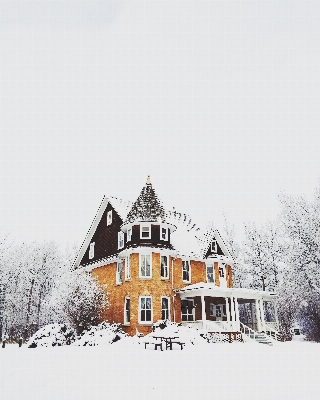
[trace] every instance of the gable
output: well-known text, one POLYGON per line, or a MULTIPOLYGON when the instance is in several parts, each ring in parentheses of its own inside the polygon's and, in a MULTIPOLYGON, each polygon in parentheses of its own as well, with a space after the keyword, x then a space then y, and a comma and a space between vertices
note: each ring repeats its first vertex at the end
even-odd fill
POLYGON ((123 222, 121 218, 109 201, 94 232, 89 243, 81 260, 80 265, 85 265, 90 264, 102 259, 115 255, 119 252, 118 249, 118 233, 123 222), (95 243, 94 248, 94 254, 93 258, 89 258, 90 243, 95 243), (109 210, 112 212, 112 221, 109 226, 107 222, 109 210))
POLYGON ((215 238, 217 237, 213 237, 209 244, 206 254, 205 253, 205 258, 207 258, 211 256, 216 255, 227 256, 227 254, 225 254, 221 248, 219 241, 215 238), (211 249, 211 243, 216 240, 217 250, 216 252, 212 252, 211 249))

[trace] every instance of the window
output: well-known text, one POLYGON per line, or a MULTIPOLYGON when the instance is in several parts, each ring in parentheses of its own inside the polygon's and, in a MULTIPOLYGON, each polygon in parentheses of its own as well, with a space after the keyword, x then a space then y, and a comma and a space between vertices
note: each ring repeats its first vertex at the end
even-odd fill
POLYGON ((215 239, 211 244, 211 252, 216 253, 217 253, 217 242, 215 239))
POLYGON ((141 234, 140 238, 143 239, 143 238, 145 239, 149 239, 151 238, 151 234, 150 225, 147 225, 143 226, 142 224, 141 229, 141 234))
POLYGON ((216 307, 216 317, 221 317, 221 307, 222 306, 218 305, 216 307))
POLYGON ((182 275, 183 281, 188 282, 190 282, 190 266, 189 261, 182 261, 182 275))
POLYGON ((108 210, 107 217, 107 226, 111 225, 112 223, 112 210, 110 210, 109 212, 108 210))
POLYGON ((161 227, 161 232, 160 239, 166 241, 168 240, 168 228, 161 227))
POLYGON ((210 316, 217 317, 219 318, 226 315, 226 305, 224 304, 220 304, 216 305, 212 303, 210 303, 210 316))
POLYGON ((223 267, 219 267, 219 276, 222 278, 224 278, 224 268, 223 267))
POLYGON ((124 247, 124 234, 121 230, 121 232, 118 232, 118 249, 120 249, 124 247))
POLYGON ((214 283, 214 273, 213 264, 208 264, 206 265, 207 273, 207 282, 210 283, 214 283))
POLYGON ((89 259, 93 259, 94 257, 94 250, 95 242, 91 242, 93 243, 90 243, 89 252, 89 259))
POLYGON ((151 278, 152 274, 151 269, 151 255, 140 255, 140 277, 143 278, 151 278))
POLYGON ((130 298, 128 297, 125 298, 124 313, 124 324, 130 324, 130 298))
POLYGON ((127 233, 127 242, 131 241, 132 233, 132 228, 128 228, 127 233))
POLYGON ((151 296, 143 296, 139 297, 139 323, 152 323, 152 300, 151 296))
POLYGON ((182 321, 194 321, 194 300, 192 299, 184 299, 182 300, 181 301, 181 311, 182 321))
POLYGON ((162 316, 162 320, 170 320, 170 316, 169 309, 170 301, 169 297, 162 297, 161 300, 162 316))
POLYGON ((117 262, 116 280, 116 284, 122 284, 122 262, 120 261, 117 262))
POLYGON ((168 256, 161 256, 161 278, 169 279, 168 261, 168 256))
POLYGON ((215 305, 212 303, 210 303, 210 316, 215 316, 215 305))
POLYGON ((127 256, 125 259, 125 280, 129 280, 131 276, 130 271, 130 256, 127 256))

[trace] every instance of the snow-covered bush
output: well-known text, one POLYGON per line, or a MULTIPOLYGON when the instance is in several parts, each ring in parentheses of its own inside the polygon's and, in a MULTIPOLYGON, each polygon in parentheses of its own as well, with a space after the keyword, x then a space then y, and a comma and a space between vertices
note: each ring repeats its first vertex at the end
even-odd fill
POLYGON ((89 346, 106 345, 111 344, 129 335, 122 331, 120 324, 110 324, 106 322, 103 322, 97 326, 92 327, 91 329, 82 333, 72 345, 79 346, 89 346))
POLYGON ((158 329, 158 328, 163 329, 170 326, 173 327, 178 327, 182 325, 180 322, 178 325, 178 323, 170 321, 171 320, 160 320, 152 324, 153 330, 158 329))
POLYGON ((29 340, 27 344, 28 348, 34 348, 43 346, 44 347, 59 346, 68 345, 72 343, 75 339, 75 334, 73 330, 64 324, 59 324, 51 324, 46 326, 42 328, 33 335, 29 340))

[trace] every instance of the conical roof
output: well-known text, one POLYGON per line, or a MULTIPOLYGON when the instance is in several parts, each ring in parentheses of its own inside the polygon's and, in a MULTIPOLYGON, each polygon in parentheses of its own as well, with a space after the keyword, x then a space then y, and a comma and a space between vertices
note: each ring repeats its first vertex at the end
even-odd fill
POLYGON ((147 183, 142 189, 138 198, 134 203, 125 220, 124 224, 132 223, 137 221, 142 222, 165 222, 165 211, 160 201, 153 188, 150 180, 150 176, 148 176, 147 183))

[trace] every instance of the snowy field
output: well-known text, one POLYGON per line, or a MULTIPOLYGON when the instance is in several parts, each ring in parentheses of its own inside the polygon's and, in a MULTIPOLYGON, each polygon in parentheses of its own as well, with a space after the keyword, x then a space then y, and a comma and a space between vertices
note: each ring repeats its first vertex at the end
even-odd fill
POLYGON ((7 345, 5 349, 0 348, 0 399, 5 400, 29 400, 132 399, 215 399, 219 400, 230 399, 276 399, 320 399, 320 344, 304 342, 276 343, 273 347, 254 343, 246 343, 189 345, 182 351, 178 349, 163 351, 145 350, 143 346, 136 343, 137 338, 126 338, 108 346, 86 347, 69 346, 31 349, 25 346, 7 345))

